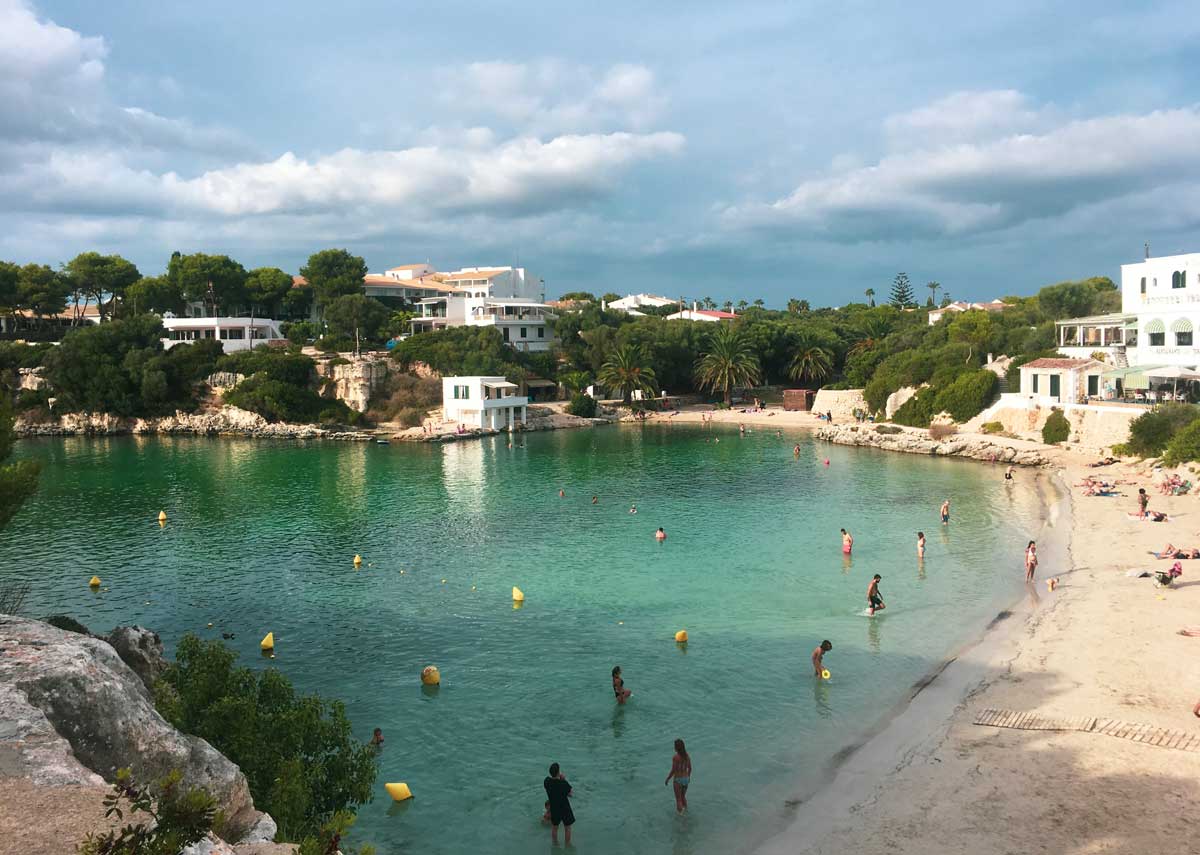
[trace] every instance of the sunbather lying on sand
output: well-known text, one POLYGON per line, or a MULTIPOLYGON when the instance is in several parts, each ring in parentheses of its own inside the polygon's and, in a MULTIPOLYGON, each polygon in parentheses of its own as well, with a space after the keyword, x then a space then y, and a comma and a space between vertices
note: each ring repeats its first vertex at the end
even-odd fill
POLYGON ((1200 558, 1200 550, 1194 548, 1190 549, 1178 547, 1174 547, 1172 544, 1168 543, 1160 552, 1154 553, 1155 557, 1162 559, 1187 559, 1200 558))
POLYGON ((1114 457, 1107 457, 1095 463, 1087 464, 1093 468, 1112 465, 1118 462, 1114 457))

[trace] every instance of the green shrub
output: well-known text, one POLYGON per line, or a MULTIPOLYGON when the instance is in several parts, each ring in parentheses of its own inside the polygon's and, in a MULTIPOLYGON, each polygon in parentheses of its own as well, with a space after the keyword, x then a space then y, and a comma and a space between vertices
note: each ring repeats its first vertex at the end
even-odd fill
POLYGON ((981 427, 981 432, 985 434, 998 434, 1003 433, 1004 427, 1002 423, 998 421, 992 421, 983 424, 981 427))
POLYGON ((582 392, 576 392, 571 398, 565 409, 569 414, 584 418, 595 418, 598 407, 596 400, 582 392))
POLYGON ((1200 460, 1200 418, 1193 421, 1176 433, 1167 444, 1163 460, 1167 466, 1176 466, 1186 463, 1200 460))
POLYGON ((995 393, 998 379, 993 372, 986 370, 976 370, 960 374, 950 384, 939 391, 935 399, 934 412, 947 412, 959 423, 965 422, 979 413, 990 403, 995 393))
POLYGON ((301 354, 261 346, 253 350, 243 350, 224 356, 217 362, 216 370, 249 376, 262 373, 270 379, 296 386, 308 386, 315 379, 315 363, 312 358, 301 354))
POLYGON ((932 387, 927 387, 919 391, 899 408, 893 416, 893 421, 905 425, 924 428, 928 427, 933 417, 938 411, 934 409, 934 404, 938 391, 932 387))
POLYGON ((351 410, 342 402, 321 397, 313 389, 272 379, 267 374, 256 374, 247 378, 223 395, 226 404, 256 413, 271 422, 357 424, 361 419, 361 415, 351 410))
POLYGON ((43 358, 46 353, 53 349, 54 345, 48 342, 38 343, 23 343, 8 341, 0 342, 0 372, 22 368, 34 368, 43 364, 43 358))
POLYGON ((281 330, 290 343, 299 346, 303 346, 320 337, 321 329, 318 324, 307 321, 282 324, 281 330))
POLYGON ((278 824, 280 839, 297 841, 316 834, 340 812, 370 801, 377 772, 372 748, 353 739, 343 704, 313 695, 298 695, 286 677, 272 667, 258 673, 234 665, 238 655, 217 641, 205 642, 189 633, 180 640, 175 659, 155 685, 155 702, 159 713, 181 731, 202 737, 238 765, 245 775, 256 807, 271 814, 278 824))
POLYGON ((1174 435, 1188 425, 1200 415, 1200 409, 1191 405, 1170 403, 1142 414, 1131 422, 1129 439, 1126 444, 1131 453, 1144 457, 1157 456, 1163 452, 1174 435))
POLYGON ((14 406, 16 412, 24 413, 32 410, 43 411, 49 411, 49 398, 53 396, 47 386, 37 390, 29 389, 23 389, 18 392, 14 406))
POLYGON ((1054 445, 1066 441, 1070 433, 1070 423, 1060 409, 1054 408, 1048 418, 1042 429, 1043 443, 1054 445))
POLYGON ((880 424, 875 427, 875 432, 879 434, 888 435, 895 435, 903 432, 901 428, 895 425, 880 424))
POLYGON ((133 783, 130 768, 119 769, 111 792, 103 799, 107 817, 123 821, 127 810, 130 816, 127 823, 102 835, 89 833, 77 849, 79 855, 173 855, 204 838, 217 818, 216 800, 200 789, 185 789, 180 786, 181 774, 176 770, 158 783, 156 796, 147 785, 138 786, 133 783), (137 813, 144 813, 147 819, 136 824, 132 821, 137 813))

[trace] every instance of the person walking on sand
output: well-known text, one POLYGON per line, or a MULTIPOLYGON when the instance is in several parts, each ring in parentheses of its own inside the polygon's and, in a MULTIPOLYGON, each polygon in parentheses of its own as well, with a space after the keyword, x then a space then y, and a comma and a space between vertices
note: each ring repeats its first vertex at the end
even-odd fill
POLYGON ((675 754, 673 755, 671 769, 664 783, 666 785, 674 781, 674 791, 677 813, 682 814, 688 808, 686 796, 692 772, 692 764, 682 739, 675 739, 674 744, 675 754))
POLYGON ((565 828, 565 844, 570 847, 573 824, 575 820, 569 799, 573 793, 571 786, 561 771, 559 764, 555 762, 549 766, 549 775, 544 780, 544 788, 547 794, 550 816, 552 844, 556 845, 558 841, 558 827, 561 823, 565 828))
POLYGON ((842 552, 846 555, 850 555, 852 551, 854 541, 852 536, 848 533, 846 529, 843 528, 840 530, 842 539, 842 552))
POLYGON ((1038 558, 1036 548, 1036 541, 1030 540, 1025 553, 1025 568, 1026 572, 1025 579, 1026 582, 1032 582, 1038 563, 1038 558))
POLYGON ((868 614, 872 616, 878 611, 887 608, 881 596, 879 589, 879 584, 881 580, 881 575, 875 574, 869 585, 867 590, 868 610, 868 614))
POLYGON ((823 655, 832 650, 832 643, 828 640, 823 640, 820 645, 815 648, 811 656, 815 676, 819 678, 822 677, 823 667, 823 655))
POLYGON ((1138 514, 1138 519, 1143 519, 1147 516, 1149 497, 1144 488, 1139 488, 1138 493, 1138 505, 1139 509, 1138 514))
POLYGON ((619 665, 613 667, 612 674, 612 680, 613 690, 618 703, 623 706, 632 693, 631 690, 625 689, 621 675, 621 669, 619 665))
POLYGON ((941 521, 944 525, 949 523, 950 517, 950 502, 947 498, 942 504, 940 510, 941 521))
POLYGON ((923 532, 919 531, 917 534, 917 541, 916 545, 918 558, 923 560, 925 555, 926 539, 923 532))

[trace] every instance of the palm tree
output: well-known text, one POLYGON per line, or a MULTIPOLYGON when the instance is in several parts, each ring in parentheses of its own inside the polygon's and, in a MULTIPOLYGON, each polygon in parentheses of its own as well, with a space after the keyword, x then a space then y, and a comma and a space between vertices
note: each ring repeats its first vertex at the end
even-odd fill
POLYGON ((653 395, 656 387, 656 374, 646 363, 640 348, 632 345, 621 345, 602 366, 597 375, 597 381, 606 388, 620 390, 625 403, 631 403, 632 391, 637 390, 653 395))
POLYGON ((715 309, 717 304, 712 298, 707 296, 702 299, 701 304, 704 309, 711 310, 715 309))
POLYGON ((746 387, 756 383, 760 375, 759 363, 748 340, 739 329, 731 325, 722 323, 714 332, 710 340, 707 352, 696 363, 694 376, 698 385, 714 392, 721 391, 726 405, 731 404, 731 390, 735 387, 746 387))
POLYGON ((753 301, 753 305, 758 308, 764 308, 765 304, 762 298, 758 298, 753 301))
POLYGON ((737 305, 737 309, 739 313, 743 313, 749 304, 743 299, 738 301, 737 305))
POLYGON ((851 356, 875 348, 891 331, 892 325, 889 319, 881 315, 871 315, 863 319, 858 331, 858 338, 848 351, 851 356))
POLYGON ((806 380, 819 381, 826 379, 832 373, 833 361, 831 353, 808 338, 802 338, 793 356, 789 370, 790 377, 801 382, 806 380))
POLYGON ((929 281, 926 286, 931 292, 931 305, 937 306, 937 293, 941 287, 939 282, 935 281, 929 281))
POLYGON ((865 290, 865 294, 868 300, 869 307, 874 307, 875 305, 874 300, 875 292, 873 288, 869 288, 865 290))

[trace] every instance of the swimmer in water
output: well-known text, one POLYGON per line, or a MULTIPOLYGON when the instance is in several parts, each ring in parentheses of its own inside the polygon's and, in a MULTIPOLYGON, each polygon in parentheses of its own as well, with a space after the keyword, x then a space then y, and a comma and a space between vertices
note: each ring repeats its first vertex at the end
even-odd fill
POLYGON ((923 532, 917 532, 917 555, 919 559, 923 559, 925 555, 926 539, 923 532))
POLYGON ((832 650, 832 643, 828 640, 823 640, 819 646, 815 648, 811 656, 814 669, 814 675, 821 678, 823 669, 823 655, 832 650))
POLYGON ((594 505, 598 504, 598 496, 594 495, 592 498, 592 502, 590 502, 594 505))
POLYGON ((1010 465, 1006 469, 1004 476, 1005 480, 1010 482, 1013 481, 1014 475, 1014 467, 1010 465))
POLYGON ((801 450, 798 444, 794 446, 793 453, 795 457, 799 457, 801 450))
POLYGON ((637 510, 636 505, 631 505, 629 512, 631 514, 636 514, 637 510))
POLYGON ((624 688, 620 665, 613 667, 612 674, 612 681, 614 693, 618 703, 622 705, 626 703, 627 699, 631 696, 632 692, 624 688))
POLYGON ((565 491, 562 489, 560 489, 558 494, 560 498, 564 498, 565 496, 565 491))
POLYGON ((853 537, 843 528, 841 529, 842 545, 842 552, 847 555, 851 554, 853 543, 853 537))
POLYGON ((381 749, 385 740, 380 728, 375 728, 371 739, 369 745, 373 750, 377 751, 381 749))
POLYGON ((948 524, 950 517, 950 502, 947 498, 941 506, 940 511, 941 520, 943 524, 948 524))
POLYGON ((655 534, 655 538, 660 541, 665 540, 667 536, 663 528, 659 527, 655 534))
POLYGON ((879 585, 881 578, 880 574, 875 574, 867 589, 867 598, 869 606, 868 610, 868 614, 873 616, 878 611, 886 608, 879 591, 879 585))

